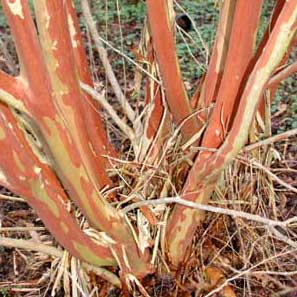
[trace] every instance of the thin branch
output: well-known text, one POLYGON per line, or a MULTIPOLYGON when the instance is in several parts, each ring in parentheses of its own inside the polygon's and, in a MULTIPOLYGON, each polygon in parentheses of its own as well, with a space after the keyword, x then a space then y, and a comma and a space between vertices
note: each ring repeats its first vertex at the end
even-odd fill
POLYGON ((9 195, 0 194, 0 200, 7 200, 19 202, 23 202, 26 203, 26 200, 22 198, 18 197, 14 197, 9 195))
POLYGON ((120 56, 124 58, 130 63, 136 67, 140 72, 145 74, 150 78, 157 84, 160 85, 161 83, 161 82, 158 78, 153 75, 142 66, 136 62, 126 54, 122 52, 122 51, 115 47, 109 42, 105 39, 100 36, 99 35, 99 40, 106 46, 112 50, 114 52, 120 56))
POLYGON ((104 97, 91 87, 88 85, 80 81, 80 85, 82 89, 94 99, 99 102, 102 107, 106 110, 115 122, 119 127, 131 141, 132 145, 136 153, 138 150, 138 145, 136 141, 136 137, 134 131, 119 117, 114 109, 107 101, 104 97))
POLYGON ((268 219, 258 215, 252 214, 245 212, 228 209, 207 205, 194 202, 186 200, 176 196, 177 197, 158 198, 160 199, 140 201, 132 204, 126 207, 121 210, 122 214, 125 214, 130 211, 143 206, 153 205, 154 206, 158 205, 175 203, 192 208, 221 214, 226 215, 230 215, 230 216, 249 220, 264 224, 265 225, 273 227, 275 226, 286 227, 290 224, 297 221, 297 217, 292 218, 284 221, 280 221, 268 219))
POLYGON ((273 76, 272 77, 268 82, 266 88, 269 88, 276 84, 280 83, 283 80, 287 78, 291 75, 297 72, 297 61, 295 61, 295 62, 286 67, 273 76))
MULTIPOLYGON (((198 29, 194 20, 187 12, 183 7, 182 5, 177 2, 179 1, 174 0, 174 3, 182 13, 187 15, 187 17, 191 20, 193 27, 194 30, 198 37, 200 42, 201 42, 205 57, 204 56, 205 61, 204 65, 202 64, 197 60, 197 64, 205 70, 206 70, 208 64, 209 54, 209 48, 206 41, 202 36, 201 31, 200 33, 200 28, 198 29)), ((195 45, 195 42, 191 36, 191 35, 186 32, 183 30, 185 32, 183 32, 195 45)), ((200 51, 202 49, 197 45, 197 47, 200 51)), ((197 58, 193 57, 195 60, 196 62, 196 59, 197 58)))
POLYGON ((294 248, 297 249, 297 242, 295 241, 294 241, 277 230, 275 227, 269 226, 268 229, 273 235, 274 233, 274 235, 277 239, 294 248))
MULTIPOLYGON (((241 153, 243 153, 251 151, 259 147, 264 146, 271 144, 275 142, 278 142, 293 136, 297 135, 297 127, 296 129, 292 129, 282 133, 269 137, 258 142, 253 143, 242 148, 241 153)), ((191 151, 196 152, 200 151, 215 152, 219 150, 214 148, 200 147, 191 147, 191 151)))
POLYGON ((264 259, 258 263, 245 270, 237 272, 239 273, 233 276, 234 277, 229 278, 226 280, 219 286, 207 294, 205 297, 209 297, 219 292, 226 286, 231 282, 247 274, 253 273, 252 272, 252 270, 260 266, 281 256, 284 256, 290 254, 296 253, 296 249, 288 251, 286 251, 286 252, 271 256, 271 257, 264 259))
POLYGON ((297 134, 297 128, 273 136, 255 143, 251 144, 247 146, 242 149, 242 152, 247 152, 259 147, 271 144, 272 143, 277 142, 295 135, 297 134))
POLYGON ((255 161, 253 161, 252 164, 253 165, 264 171, 266 173, 273 179, 278 183, 286 188, 291 191, 297 194, 297 188, 294 187, 284 181, 278 177, 268 169, 266 167, 259 163, 255 161))
POLYGON ((119 278, 114 274, 108 270, 103 268, 94 266, 87 263, 82 263, 82 265, 85 269, 94 273, 106 280, 108 281, 115 286, 119 288, 121 288, 121 282, 119 278))
MULTIPOLYGON (((297 275, 297 270, 291 271, 276 271, 264 270, 262 271, 258 270, 260 271, 255 271, 250 274, 255 275, 263 274, 266 275, 268 274, 270 275, 283 276, 292 276, 297 275)), ((295 289, 296 291, 296 288, 295 289)))
POLYGON ((84 17, 87 25, 93 38, 96 47, 105 70, 106 74, 111 85, 117 98, 123 109, 125 113, 131 122, 134 123, 135 119, 136 119, 136 115, 134 111, 128 102, 123 93, 108 58, 106 49, 102 45, 100 37, 95 24, 92 18, 88 2, 87 0, 81 0, 81 4, 84 17))
POLYGON ((33 227, 0 227, 0 233, 5 232, 22 232, 39 231, 43 231, 48 230, 44 227, 35 227, 31 226, 33 227))
MULTIPOLYGON (((17 248, 43 253, 53 257, 62 258, 64 253, 63 251, 57 248, 43 244, 42 244, 27 240, 16 239, 8 238, 0 236, 0 246, 11 248, 17 248)), ((118 277, 109 271, 103 268, 94 266, 86 263, 82 263, 82 266, 86 269, 95 273, 104 279, 108 281, 114 285, 120 288, 121 287, 121 283, 118 277)))
POLYGON ((61 258, 63 255, 63 251, 58 249, 54 247, 27 240, 15 239, 0 236, 0 246, 2 246, 10 248, 19 248, 31 251, 39 252, 55 257, 61 258))

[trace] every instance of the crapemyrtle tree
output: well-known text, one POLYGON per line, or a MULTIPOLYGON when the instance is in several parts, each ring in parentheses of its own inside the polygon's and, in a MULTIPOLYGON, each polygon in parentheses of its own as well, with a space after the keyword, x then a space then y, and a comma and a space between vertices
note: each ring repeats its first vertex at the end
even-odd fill
MULTIPOLYGON (((139 56, 145 61, 144 84, 139 84, 139 88, 144 87, 144 114, 139 115, 117 81, 120 74, 113 71, 105 48, 92 21, 86 0, 82 0, 82 7, 110 85, 126 119, 122 119, 104 96, 95 90, 73 1, 69 0, 34 0, 34 18, 27 0, 1 0, 16 48, 20 71, 15 77, 0 70, 0 184, 26 199, 61 246, 73 256, 94 266, 119 266, 123 283, 130 279, 132 275, 139 279, 156 272, 155 251, 144 244, 142 224, 129 221, 129 215, 111 202, 120 201, 119 191, 111 191, 118 185, 109 174, 111 167, 110 159, 120 159, 121 152, 117 151, 107 136, 104 123, 97 110, 104 109, 129 140, 134 163, 142 168, 132 182, 134 186, 129 193, 130 201, 145 200, 152 197, 137 193, 137 189, 154 185, 162 189, 162 196, 166 197, 168 182, 154 178, 168 151, 177 146, 187 154, 188 162, 180 162, 174 169, 168 168, 168 172, 176 175, 176 186, 180 200, 207 204, 224 169, 237 155, 247 142, 251 129, 257 129, 256 114, 263 118, 265 111, 264 92, 270 89, 273 95, 280 81, 296 70, 296 63, 283 67, 296 40, 297 21, 297 0, 277 0, 270 22, 262 39, 256 43, 260 15, 264 0, 226 0, 221 2, 220 17, 207 71, 200 79, 193 96, 189 97, 182 77, 176 52, 173 4, 171 0, 146 0, 147 18, 139 56), (96 240, 81 229, 71 208, 77 208, 97 235, 96 240), (190 150, 196 146, 204 147, 201 151, 190 150)), ((196 228, 203 222, 205 212, 176 203, 165 218, 163 255, 173 271, 181 267, 187 259, 196 228)), ((144 203, 135 214, 154 227, 159 220, 149 206, 144 203)))

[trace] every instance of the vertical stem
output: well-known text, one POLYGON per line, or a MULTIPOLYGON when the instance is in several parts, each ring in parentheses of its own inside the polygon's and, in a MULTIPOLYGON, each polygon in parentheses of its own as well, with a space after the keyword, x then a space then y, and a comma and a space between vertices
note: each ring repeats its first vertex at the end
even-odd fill
MULTIPOLYGON (((146 0, 149 23, 155 51, 165 91, 167 103, 176 123, 179 124, 186 118, 191 115, 192 111, 181 75, 178 59, 176 55, 175 44, 172 27, 169 16, 168 0, 161 0, 157 1, 153 0, 146 0)), ((198 121, 195 117, 191 117, 184 124, 181 129, 186 140, 190 139, 199 129, 200 125, 198 121)))
MULTIPOLYGON (((101 157, 101 155, 109 154, 115 157, 116 153, 111 144, 108 142, 106 134, 99 112, 100 107, 99 104, 88 95, 84 93, 81 97, 87 129, 90 141, 98 159, 97 163, 102 164, 106 163, 106 159, 101 157)), ((74 64, 76 67, 77 74, 80 80, 84 83, 93 86, 93 82, 91 76, 83 41, 80 31, 79 22, 74 6, 74 2, 71 0, 66 0, 67 16, 74 60, 74 64)))
POLYGON ((203 108, 209 107, 211 103, 216 101, 217 97, 216 94, 220 85, 221 80, 228 51, 230 40, 231 32, 234 16, 235 10, 236 0, 227 0, 223 2, 220 15, 219 26, 218 24, 217 32, 212 54, 208 68, 202 88, 201 94, 198 107, 203 108))

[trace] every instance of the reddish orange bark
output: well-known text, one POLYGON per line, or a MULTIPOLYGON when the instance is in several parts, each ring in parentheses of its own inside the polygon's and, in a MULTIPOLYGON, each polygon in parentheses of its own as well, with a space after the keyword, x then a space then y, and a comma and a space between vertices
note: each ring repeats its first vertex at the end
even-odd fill
POLYGON ((97 265, 113 265, 116 263, 108 248, 104 246, 96 244, 81 231, 78 225, 67 210, 67 205, 68 199, 59 182, 52 171, 47 164, 41 163, 34 154, 27 142, 14 117, 10 109, 0 102, 0 143, 1 147, 0 162, 0 183, 13 191, 25 197, 27 201, 37 212, 43 220, 44 223, 54 236, 71 254, 84 261, 97 265))
MULTIPOLYGON (((231 128, 228 134, 222 134, 223 130, 222 124, 226 123, 226 115, 220 113, 220 108, 216 109, 220 102, 218 101, 214 109, 213 116, 211 119, 209 128, 213 123, 214 131, 207 129, 202 142, 209 147, 217 148, 221 144, 217 153, 204 153, 199 154, 189 173, 187 180, 183 189, 182 198, 189 200, 194 200, 201 203, 207 203, 212 193, 215 184, 220 174, 224 168, 241 149, 247 139, 249 127, 251 123, 263 90, 267 81, 273 73, 286 52, 288 46, 296 31, 296 24, 297 8, 296 1, 287 1, 282 10, 278 18, 275 26, 267 42, 265 49, 259 57, 249 76, 248 80, 241 82, 241 79, 236 85, 236 76, 235 79, 235 85, 230 85, 230 88, 235 88, 231 99, 235 103, 238 87, 242 83, 243 88, 236 114, 231 128), (218 131, 214 138, 208 136, 217 131, 218 131), (213 119, 222 117, 222 121, 214 121, 213 119), (214 123, 218 123, 217 127, 214 123)), ((168 224, 167 235, 169 246, 169 256, 172 262, 175 266, 179 265, 184 259, 185 253, 192 239, 197 226, 203 217, 200 211, 196 212, 188 209, 182 206, 176 206, 168 224)), ((245 10, 238 11, 241 15, 233 25, 235 27, 240 25, 242 19, 245 20, 245 10)), ((228 64, 233 66, 233 60, 231 59, 228 64)), ((244 65, 249 69, 248 60, 244 65)), ((237 39, 232 41, 237 44, 239 40, 237 39)), ((242 5, 239 0, 236 5, 242 5)), ((231 91, 226 88, 227 94, 231 91)), ((242 75, 244 74, 244 69, 242 68, 242 75)), ((223 82, 220 88, 224 87, 223 82)), ((229 66, 226 63, 225 68, 229 66)))
POLYGON ((175 44, 172 27, 172 24, 169 17, 169 12, 166 0, 155 1, 153 0, 149 0, 145 3, 147 4, 148 18, 155 51, 158 62, 166 96, 167 103, 176 123, 180 125, 182 121, 188 118, 181 127, 181 129, 186 139, 191 138, 196 131, 199 131, 200 125, 196 117, 190 117, 193 112, 191 108, 181 75, 178 61, 175 50, 175 44))
MULTIPOLYGON (((21 0, 14 6, 10 0, 2 0, 3 7, 13 34, 21 66, 21 76, 14 82, 22 83, 23 93, 27 95, 16 99, 23 104, 22 109, 40 136, 44 149, 51 159, 51 164, 68 192, 70 198, 74 200, 89 221, 90 224, 100 230, 107 231, 111 238, 111 245, 121 266, 123 272, 128 273, 133 266, 133 271, 140 275, 149 270, 149 266, 146 262, 145 257, 138 249, 129 226, 125 222, 123 217, 101 196, 99 190, 110 182, 105 170, 104 163, 98 164, 98 159, 91 147, 92 141, 89 137, 82 105, 82 94, 77 76, 65 8, 62 0, 46 1, 35 1, 35 8, 39 32, 38 37, 30 13, 27 1, 21 0)), ((40 212, 41 219, 50 221, 48 212, 40 212)), ((1 89, 8 91, 7 85, 1 85, 1 89)), ((7 80, 8 76, 2 75, 7 80)), ((11 78, 10 83, 15 79, 11 78)))
MULTIPOLYGON (((84 116, 90 139, 92 146, 95 151, 97 160, 96 164, 100 164, 100 167, 105 167, 108 166, 106 159, 100 156, 107 154, 113 156, 117 155, 113 147, 107 139, 105 130, 99 114, 100 108, 99 104, 93 100, 87 94, 83 94, 81 97, 84 110, 84 116)), ((67 19, 69 26, 69 30, 71 41, 75 67, 77 71, 80 81, 93 87, 93 82, 91 76, 83 41, 80 31, 79 22, 74 6, 73 0, 66 0, 67 15, 67 19)))

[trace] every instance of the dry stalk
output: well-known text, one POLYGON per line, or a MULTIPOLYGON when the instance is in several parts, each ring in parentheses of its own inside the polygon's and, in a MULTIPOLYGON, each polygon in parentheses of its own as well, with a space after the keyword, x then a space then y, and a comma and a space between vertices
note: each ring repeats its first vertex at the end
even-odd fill
POLYGON ((87 0, 81 0, 82 9, 86 23, 89 29, 95 44, 101 60, 105 70, 105 72, 117 98, 122 107, 124 112, 133 124, 136 118, 136 114, 125 97, 123 93, 109 61, 106 49, 103 46, 101 42, 100 36, 97 30, 91 14, 90 8, 87 0))
POLYGON ((156 206, 156 205, 169 204, 173 203, 178 204, 192 208, 221 214, 253 221, 269 226, 273 227, 277 226, 286 228, 291 224, 297 222, 297 216, 284 221, 280 221, 268 219, 258 215, 252 214, 245 212, 222 208, 209 205, 202 204, 186 200, 181 198, 177 196, 178 197, 173 197, 161 198, 153 200, 146 200, 137 202, 130 205, 126 207, 121 210, 122 214, 125 214, 130 211, 145 205, 147 206, 151 205, 156 206))
POLYGON ((295 193, 297 193, 297 189, 284 181, 278 177, 278 176, 273 173, 267 168, 255 160, 249 160, 245 158, 241 157, 238 156, 237 159, 245 162, 246 163, 253 165, 263 171, 274 180, 279 184, 283 186, 289 190, 295 193))
POLYGON ((243 152, 247 152, 255 149, 259 147, 265 146, 271 144, 275 142, 279 142, 280 141, 288 138, 297 134, 297 129, 293 129, 288 131, 287 131, 273 136, 260 141, 249 145, 243 148, 242 151, 243 152))
POLYGON ((279 257, 290 254, 296 253, 297 250, 295 249, 293 250, 292 250, 280 253, 272 256, 263 260, 247 269, 242 271, 238 271, 238 273, 232 277, 226 280, 219 286, 204 296, 206 297, 210 297, 221 291, 221 290, 231 282, 243 276, 248 274, 252 274, 252 270, 262 265, 279 257))
MULTIPOLYGON (((11 248, 18 248, 43 253, 53 257, 62 258, 64 254, 63 251, 54 247, 39 243, 27 240, 16 239, 8 238, 0 236, 0 246, 11 248)), ((82 263, 83 267, 90 271, 91 271, 118 287, 121 287, 121 283, 118 277, 109 271, 103 268, 94 266, 86 263, 82 263)))
POLYGON ((22 232, 39 231, 43 231, 48 230, 44 227, 0 227, 0 232, 22 232))
POLYGON ((276 84, 277 84, 291 75, 297 72, 297 61, 293 62, 293 63, 286 67, 281 70, 276 74, 268 81, 267 88, 271 87, 276 84))
POLYGON ((0 194, 0 200, 8 200, 18 202, 26 202, 25 199, 19 197, 15 197, 8 195, 0 194))
POLYGON ((80 81, 80 85, 83 90, 90 95, 94 99, 99 102, 102 106, 109 114, 115 122, 123 132, 130 140, 131 142, 135 152, 139 151, 138 150, 138 143, 134 132, 117 114, 113 107, 108 103, 106 99, 90 86, 80 81))

